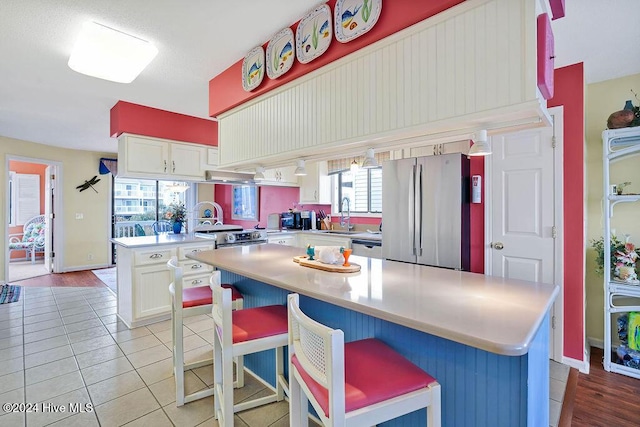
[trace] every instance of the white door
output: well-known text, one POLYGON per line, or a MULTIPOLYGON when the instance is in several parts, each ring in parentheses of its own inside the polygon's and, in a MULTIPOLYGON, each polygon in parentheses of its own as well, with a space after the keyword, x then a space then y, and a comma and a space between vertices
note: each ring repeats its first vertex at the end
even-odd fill
MULTIPOLYGON (((491 141, 493 155, 486 157, 488 174, 487 184, 489 207, 487 218, 488 232, 487 274, 516 279, 562 285, 561 275, 562 249, 559 238, 562 219, 562 177, 561 154, 558 149, 561 145, 561 133, 557 126, 520 131, 510 134, 492 136, 491 141)), ((552 313, 550 337, 550 357, 560 362, 562 341, 561 318, 561 299, 558 298, 552 313)), ((561 115, 551 111, 556 121, 561 120, 561 115)))
POLYGON ((49 165, 45 171, 45 193, 44 197, 45 203, 45 221, 46 227, 45 242, 44 265, 45 269, 49 272, 53 272, 53 259, 51 255, 53 252, 53 244, 54 220, 55 216, 54 207, 54 194, 56 171, 56 167, 49 165))

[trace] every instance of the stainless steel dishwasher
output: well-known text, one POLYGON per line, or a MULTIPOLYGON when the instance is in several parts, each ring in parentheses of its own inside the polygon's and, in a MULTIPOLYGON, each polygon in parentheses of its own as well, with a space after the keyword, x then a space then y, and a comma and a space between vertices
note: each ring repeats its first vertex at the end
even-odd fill
POLYGON ((382 259, 382 241, 376 240, 352 239, 351 245, 352 251, 352 255, 360 256, 364 256, 372 258, 382 259))

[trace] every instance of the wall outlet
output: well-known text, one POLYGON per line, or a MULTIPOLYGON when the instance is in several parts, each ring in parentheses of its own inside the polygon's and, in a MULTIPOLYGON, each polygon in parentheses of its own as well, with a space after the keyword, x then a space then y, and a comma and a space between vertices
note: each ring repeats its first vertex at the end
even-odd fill
POLYGON ((83 213, 76 213, 75 215, 75 219, 78 220, 82 220, 83 218, 83 213))
POLYGON ((91 253, 90 252, 87 256, 88 260, 92 260, 94 259, 94 255, 91 253))

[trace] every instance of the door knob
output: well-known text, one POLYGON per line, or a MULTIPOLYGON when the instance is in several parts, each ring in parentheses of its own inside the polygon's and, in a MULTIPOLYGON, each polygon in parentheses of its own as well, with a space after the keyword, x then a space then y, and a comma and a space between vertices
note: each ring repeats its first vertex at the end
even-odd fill
POLYGON ((497 250, 501 250, 505 247, 504 246, 502 242, 498 242, 494 243, 491 243, 491 247, 497 250))

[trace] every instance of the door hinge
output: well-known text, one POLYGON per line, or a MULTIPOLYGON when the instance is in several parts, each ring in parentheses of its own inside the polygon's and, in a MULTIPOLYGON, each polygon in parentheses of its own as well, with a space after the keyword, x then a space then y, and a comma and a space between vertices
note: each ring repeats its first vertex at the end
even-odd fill
POLYGON ((552 316, 551 319, 551 325, 552 329, 555 329, 556 327, 555 316, 552 316))
POLYGON ((552 226, 552 238, 555 239, 557 238, 557 230, 556 226, 552 226))
POLYGON ((552 136, 552 148, 556 148, 556 137, 554 136, 552 136))
POLYGON ((55 252, 50 252, 50 258, 55 258, 55 252))
POLYGON ((50 179, 53 180, 55 180, 55 174, 51 174, 53 175, 50 175, 50 179))

